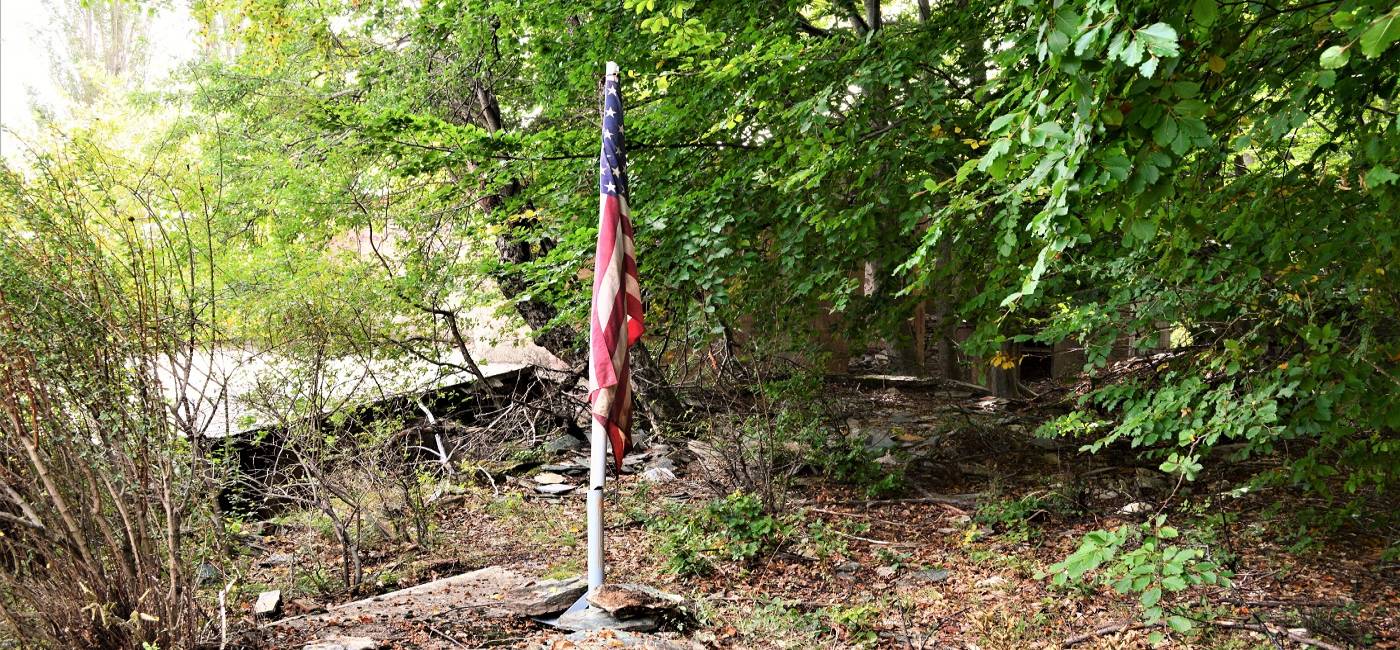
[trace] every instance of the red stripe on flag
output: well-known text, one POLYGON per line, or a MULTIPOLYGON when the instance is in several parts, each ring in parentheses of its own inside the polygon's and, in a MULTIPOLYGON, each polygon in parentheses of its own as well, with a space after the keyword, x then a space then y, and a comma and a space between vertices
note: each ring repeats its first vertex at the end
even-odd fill
POLYGON ((600 201, 599 235, 595 255, 594 286, 590 333, 590 399, 593 415, 605 426, 613 448, 615 464, 619 471, 630 441, 632 395, 630 388, 629 348, 638 341, 644 331, 642 305, 639 296, 639 282, 635 258, 630 252, 633 248, 631 224, 617 195, 603 194, 600 201))

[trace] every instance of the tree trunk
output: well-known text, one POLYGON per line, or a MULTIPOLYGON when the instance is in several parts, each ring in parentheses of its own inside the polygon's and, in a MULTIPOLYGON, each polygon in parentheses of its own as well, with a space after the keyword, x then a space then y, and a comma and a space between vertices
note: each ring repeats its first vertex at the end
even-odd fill
POLYGON ((1018 398, 1023 396, 1020 380, 1020 356, 1019 345, 1011 342, 1002 343, 998 356, 989 367, 989 387, 996 397, 1013 398, 1018 398))
MULTIPOLYGON (((556 307, 532 297, 521 299, 522 295, 532 295, 524 275, 511 267, 530 262, 547 254, 551 246, 549 241, 536 246, 529 240, 518 236, 517 232, 527 232, 534 223, 526 221, 514 229, 507 229, 497 238, 496 245, 499 259, 505 266, 496 276, 496 280, 503 295, 512 302, 516 310, 534 333, 533 341, 572 367, 586 361, 580 331, 567 326, 550 326, 558 314, 556 307)), ((659 367, 640 345, 632 357, 634 365, 633 372, 640 407, 653 409, 651 416, 665 420, 680 415, 680 405, 659 367)), ((474 95, 484 126, 493 133, 504 128, 499 104, 492 90, 479 83, 473 83, 474 95)), ((502 207, 508 199, 518 194, 525 186, 518 180, 513 180, 494 195, 485 198, 481 204, 486 211, 502 207)))

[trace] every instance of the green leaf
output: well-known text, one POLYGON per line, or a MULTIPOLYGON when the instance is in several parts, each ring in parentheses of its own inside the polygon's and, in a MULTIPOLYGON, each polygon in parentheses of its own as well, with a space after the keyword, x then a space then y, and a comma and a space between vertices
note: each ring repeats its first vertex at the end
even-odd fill
POLYGON ((1162 595, 1162 591, 1161 588, 1154 587, 1154 588, 1144 591, 1140 597, 1141 604, 1145 607, 1152 607, 1159 601, 1162 595))
POLYGON ((1174 631, 1180 634, 1184 634, 1192 629, 1193 625, 1191 621, 1181 616, 1171 616, 1166 621, 1168 626, 1174 631))
POLYGON ((1208 27, 1214 24, 1218 15, 1218 11, 1216 0, 1195 0, 1192 7, 1192 15, 1195 20, 1203 26, 1208 27))
POLYGON ((993 143, 989 148, 987 152, 980 160, 976 166, 979 171, 987 171, 998 158, 1009 151, 1011 144, 1010 139, 1002 138, 993 143))
POLYGON ((1320 56, 1319 63, 1322 68, 1331 70, 1341 68, 1347 64, 1349 57, 1349 47, 1334 45, 1325 50, 1320 56))
POLYGON ((999 116, 988 126, 988 131, 992 133, 996 133, 1020 116, 1020 113, 1013 112, 999 116))
POLYGON ((1400 38, 1400 9, 1392 9, 1389 13, 1382 16, 1373 22, 1361 36, 1360 41, 1362 52, 1367 58, 1376 58, 1396 40, 1400 38))
POLYGON ((1178 37, 1176 30, 1167 23, 1159 22, 1136 31, 1137 38, 1142 40, 1147 50, 1158 57, 1176 57, 1178 53, 1178 47, 1177 43, 1178 37))
POLYGON ((1120 154, 1114 154, 1103 159, 1102 164, 1107 172, 1115 179, 1121 181, 1127 179, 1131 172, 1131 161, 1127 157, 1120 154))
POLYGON ((1365 181, 1368 188, 1376 188, 1382 185, 1388 184, 1392 184, 1398 179, 1400 179, 1400 175, 1381 165, 1376 165, 1365 175, 1365 181))
POLYGON ((1160 146, 1165 147, 1170 146, 1177 136, 1178 130, 1178 125, 1175 119, 1170 116, 1164 116, 1152 133, 1154 142, 1160 146))
POLYGON ((1119 57, 1124 64, 1131 67, 1135 67, 1142 61, 1143 53, 1143 44, 1141 40, 1133 38, 1123 49, 1119 57))
POLYGON ((1143 243, 1150 242, 1155 236, 1157 232, 1157 224, 1151 220, 1143 219, 1132 221, 1130 228, 1130 232, 1136 242, 1143 243))
POLYGON ((1154 75, 1159 63, 1158 57, 1150 57, 1146 62, 1144 62, 1140 68, 1140 73, 1147 78, 1152 78, 1154 75))
POLYGON ((1175 592, 1183 590, 1187 588, 1187 584, 1184 579, 1179 576, 1170 576, 1162 579, 1162 586, 1170 591, 1175 592))
POLYGON ((1208 106, 1204 101, 1196 99, 1188 99, 1180 102, 1173 106, 1173 112, 1182 117, 1190 117, 1197 118, 1202 117, 1208 112, 1208 106))

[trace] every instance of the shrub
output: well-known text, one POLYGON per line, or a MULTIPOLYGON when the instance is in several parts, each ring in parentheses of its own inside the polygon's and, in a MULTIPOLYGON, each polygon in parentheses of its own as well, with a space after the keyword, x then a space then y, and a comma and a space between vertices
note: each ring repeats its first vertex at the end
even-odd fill
POLYGON ((700 510, 689 510, 677 504, 664 515, 652 521, 650 527, 660 538, 659 550, 665 556, 667 568, 678 575, 696 576, 709 574, 720 561, 746 562, 773 551, 792 534, 799 521, 796 516, 780 517, 767 512, 760 499, 753 495, 735 492, 721 499, 714 500, 700 510))
POLYGON ((198 382, 189 370, 201 354, 209 315, 195 268, 203 263, 195 249, 144 235, 143 227, 178 227, 157 214, 170 200, 132 187, 119 195, 138 194, 144 212, 110 199, 119 181, 111 177, 126 161, 103 159, 101 152, 81 152, 93 159, 81 166, 64 159, 43 159, 33 181, 0 167, 0 203, 6 206, 0 225, 0 586, 0 635, 24 647, 193 648, 200 626, 193 559, 203 554, 190 543, 188 532, 201 521, 214 537, 224 531, 213 515, 212 465, 194 442, 209 425, 202 403, 191 403, 190 394, 214 395, 220 388, 198 382), (189 276, 162 277, 172 267, 189 270, 189 276), (82 206, 109 206, 90 212, 82 206))
POLYGON ((837 481, 861 488, 867 496, 872 498, 889 495, 901 491, 905 484, 904 465, 887 465, 878 461, 885 453, 881 450, 870 449, 860 436, 842 436, 832 430, 811 424, 804 429, 805 461, 822 475, 837 481))
POLYGON ((1142 617, 1147 625, 1162 622, 1180 634, 1192 628, 1191 618, 1171 611, 1161 602, 1164 594, 1180 592, 1203 585, 1229 586, 1230 573, 1208 558, 1206 550, 1200 544, 1176 542, 1182 536, 1176 528, 1166 525, 1165 515, 1159 515, 1140 525, 1123 525, 1111 530, 1097 530, 1085 536, 1077 550, 1062 562, 1052 565, 1042 577, 1049 577, 1055 586, 1067 586, 1084 582, 1090 576, 1099 583, 1110 585, 1120 594, 1137 593, 1142 617))

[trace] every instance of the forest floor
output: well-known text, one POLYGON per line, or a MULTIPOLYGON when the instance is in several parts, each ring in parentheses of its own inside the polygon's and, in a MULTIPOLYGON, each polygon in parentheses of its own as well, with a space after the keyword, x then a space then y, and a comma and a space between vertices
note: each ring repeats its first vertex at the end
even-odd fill
MULTIPOLYGON (((1052 390, 1033 403, 996 400, 961 391, 914 385, 883 387, 867 383, 833 389, 828 412, 904 469, 893 493, 871 497, 866 488, 813 474, 797 476, 787 501, 784 532, 774 548, 749 561, 716 561, 712 572, 699 577, 678 575, 659 521, 674 521, 702 509, 715 493, 703 470, 679 440, 661 448, 676 462, 677 480, 654 484, 628 473, 611 483, 607 535, 609 580, 649 584, 693 599, 698 616, 687 628, 648 638, 653 647, 777 648, 852 647, 929 648, 1152 648, 1148 635, 1166 628, 1141 626, 1136 598, 1099 585, 1055 587, 1039 575, 1072 552, 1085 533, 1164 514, 1183 532, 1183 542, 1207 548, 1210 558, 1234 570, 1230 586, 1198 588, 1164 596, 1162 604, 1197 621, 1189 632, 1168 634, 1165 648, 1298 648, 1306 638, 1319 647, 1400 648, 1400 567, 1381 556, 1397 532, 1357 518, 1325 532, 1299 524, 1308 502, 1286 490, 1227 493, 1228 477, 1207 475, 1183 486, 1126 455, 1089 455, 1031 434, 1053 408, 1052 390)), ((430 546, 386 539, 365 546, 367 589, 381 592, 495 565, 535 578, 579 575, 584 569, 583 491, 552 499, 537 494, 522 480, 463 485, 436 508, 430 546)), ((259 549, 248 560, 240 600, 244 625, 251 625, 250 602, 263 588, 281 588, 290 615, 354 599, 334 588, 339 550, 314 521, 283 516, 281 526, 264 526, 259 549)), ((398 623, 381 647, 477 648, 482 647, 621 647, 624 640, 603 633, 578 642, 523 617, 439 618, 427 609, 398 623)), ((302 629, 296 635, 263 637, 268 647, 300 647, 328 630, 302 629)))

